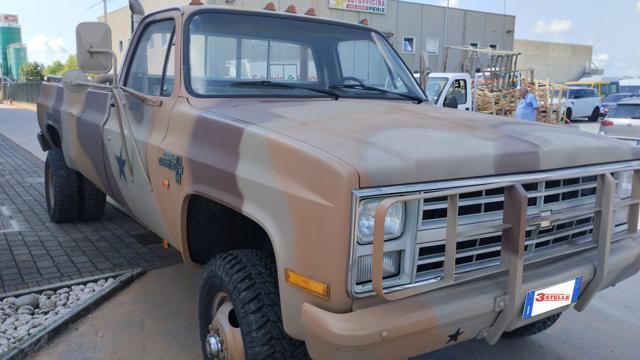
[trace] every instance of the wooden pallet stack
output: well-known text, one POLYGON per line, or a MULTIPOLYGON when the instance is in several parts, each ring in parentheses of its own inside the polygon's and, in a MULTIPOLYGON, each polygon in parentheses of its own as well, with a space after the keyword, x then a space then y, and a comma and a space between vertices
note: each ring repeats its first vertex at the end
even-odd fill
POLYGON ((562 105, 566 100, 568 92, 568 87, 561 84, 551 82, 548 80, 538 80, 525 77, 524 82, 532 93, 536 95, 541 111, 541 117, 540 122, 552 124, 559 124, 570 123, 564 116, 562 105))
POLYGON ((517 107, 518 99, 518 93, 517 89, 507 89, 492 91, 483 88, 479 88, 476 93, 475 100, 476 98, 476 110, 483 113, 495 115, 508 116, 513 116, 517 107))

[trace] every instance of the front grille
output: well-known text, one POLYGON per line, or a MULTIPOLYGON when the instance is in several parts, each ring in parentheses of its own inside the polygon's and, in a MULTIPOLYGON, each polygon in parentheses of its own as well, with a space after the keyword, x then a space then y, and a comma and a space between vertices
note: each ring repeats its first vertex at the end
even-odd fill
MULTIPOLYGON (((533 214, 579 205, 577 204, 594 203, 597 184, 597 176, 586 176, 556 180, 552 180, 522 184, 528 196, 528 214, 533 214)), ((459 224, 468 224, 476 222, 483 222, 493 219, 501 219, 504 199, 504 188, 495 188, 469 193, 460 194, 459 206, 458 208, 459 224)), ((446 224, 447 210, 447 198, 436 198, 424 199, 422 207, 422 229, 442 227, 446 224)))
MULTIPOLYGON (((528 196, 527 216, 557 214, 581 206, 594 205, 596 200, 597 176, 585 176, 526 183, 522 185, 528 196)), ((443 272, 445 245, 445 232, 448 210, 446 197, 424 199, 422 203, 422 213, 419 231, 421 241, 417 242, 415 276, 416 281, 427 280, 441 276, 443 272)), ((592 241, 594 214, 590 214, 559 220, 545 226, 538 225, 527 227, 525 234, 525 258, 544 250, 549 250, 563 246, 592 241)), ((459 194, 458 213, 458 229, 472 229, 480 225, 502 222, 504 199, 504 187, 459 194)), ((456 274, 500 264, 502 233, 494 231, 458 239, 456 251, 456 274)))
POLYGON ((629 198, 632 192, 630 185, 635 182, 640 166, 640 161, 533 173, 487 177, 479 179, 465 179, 381 188, 354 190, 354 219, 359 219, 358 204, 371 199, 385 199, 405 203, 404 230, 398 237, 384 240, 382 245, 358 242, 357 232, 352 228, 351 270, 349 276, 350 294, 355 297, 364 297, 375 293, 371 279, 373 272, 372 253, 384 255, 384 262, 377 265, 385 292, 413 293, 416 288, 429 291, 505 271, 505 266, 513 267, 513 257, 502 257, 502 231, 513 236, 511 229, 523 232, 523 253, 526 266, 542 262, 559 261, 567 256, 595 247, 599 223, 613 227, 612 241, 624 240, 636 229, 629 229, 628 222, 636 210, 636 200, 629 198), (526 212, 525 229, 516 226, 517 214, 504 214, 506 190, 509 194, 509 208, 526 212), (609 223, 608 218, 601 218, 601 209, 612 211, 613 223, 609 223), (598 196, 600 189, 613 194, 613 202, 598 196), (522 203, 516 183, 526 192, 526 201, 522 203))
MULTIPOLYGON (((525 235, 525 257, 532 255, 542 250, 549 250, 555 246, 580 243, 591 240, 593 229, 593 215, 559 222, 546 229, 538 229, 534 227, 527 228, 525 235)), ((495 232, 469 238, 459 239, 457 243, 456 256, 456 272, 461 273, 499 264, 501 252, 501 233, 495 232)), ((444 263, 444 240, 425 244, 420 244, 417 251, 418 257, 416 269, 416 277, 418 281, 441 276, 444 263)))

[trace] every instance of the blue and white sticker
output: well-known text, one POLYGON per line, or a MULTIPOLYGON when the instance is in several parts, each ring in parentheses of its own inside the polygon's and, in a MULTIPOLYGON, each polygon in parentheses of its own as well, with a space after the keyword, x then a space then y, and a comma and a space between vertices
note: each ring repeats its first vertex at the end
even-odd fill
POLYGON ((578 300, 582 280, 581 276, 572 280, 553 286, 537 290, 529 291, 526 295, 522 318, 526 320, 530 318, 547 312, 570 304, 578 300))

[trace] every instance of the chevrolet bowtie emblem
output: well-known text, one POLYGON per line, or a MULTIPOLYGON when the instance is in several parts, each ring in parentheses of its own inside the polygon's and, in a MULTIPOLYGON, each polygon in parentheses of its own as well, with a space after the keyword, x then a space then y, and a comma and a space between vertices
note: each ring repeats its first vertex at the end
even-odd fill
MULTIPOLYGON (((553 226, 553 222, 550 218, 549 220, 545 220, 535 223, 531 224, 534 225, 538 225, 540 229, 545 229, 549 228, 553 226)), ((546 217, 551 215, 552 213, 552 211, 543 211, 545 212, 541 212, 540 217, 546 217)))

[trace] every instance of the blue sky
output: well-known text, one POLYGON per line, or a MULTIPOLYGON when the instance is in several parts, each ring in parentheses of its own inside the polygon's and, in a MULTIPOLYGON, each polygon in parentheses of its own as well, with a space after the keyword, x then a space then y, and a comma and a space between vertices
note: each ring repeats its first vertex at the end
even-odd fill
MULTIPOLYGON (((640 76, 640 0, 611 0, 607 1, 585 0, 528 0, 506 0, 506 14, 516 15, 515 38, 568 42, 593 45, 595 63, 606 69, 606 75, 618 76, 623 75, 640 76)), ((63 60, 71 53, 75 52, 75 26, 78 22, 95 20, 102 12, 102 5, 91 8, 99 0, 0 0, 0 12, 18 14, 22 25, 23 41, 28 44, 29 58, 47 64, 57 59, 63 60)), ((505 0, 450 0, 451 6, 482 11, 502 13, 505 5, 505 0)), ((127 4, 128 0, 111 0, 107 3, 111 10, 127 4)), ((414 0, 418 2, 433 4, 446 4, 446 0, 414 0)))

